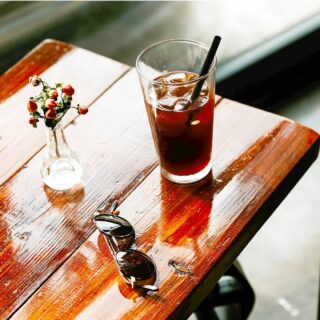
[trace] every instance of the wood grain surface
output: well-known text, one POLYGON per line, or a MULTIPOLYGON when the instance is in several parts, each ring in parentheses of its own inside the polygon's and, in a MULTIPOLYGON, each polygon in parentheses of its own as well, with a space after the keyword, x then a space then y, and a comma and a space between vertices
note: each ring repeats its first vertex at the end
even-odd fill
MULTIPOLYGON (((216 108, 213 173, 200 182, 190 185, 176 185, 162 178, 157 167, 120 206, 121 215, 130 221, 135 227, 137 235, 136 244, 138 249, 152 256, 157 266, 157 284, 161 290, 155 294, 144 294, 131 290, 121 279, 102 235, 96 231, 46 282, 13 317, 13 319, 160 319, 186 319, 210 290, 219 278, 315 159, 319 148, 319 135, 313 131, 287 119, 224 99, 216 108), (180 274, 169 264, 170 260, 189 269, 191 274, 180 274)), ((60 233, 52 226, 52 230, 58 238, 60 233)), ((141 127, 137 123, 136 130, 141 127)))
POLYGON ((11 315, 93 232, 92 214, 102 201, 114 198, 124 199, 152 170, 157 165, 141 92, 135 69, 125 75, 129 67, 87 51, 61 42, 46 40, 0 78, 1 91, 0 118, 1 131, 0 148, 1 159, 5 159, 0 168, 0 250, 0 318, 5 318, 11 315), (63 81, 72 83, 76 89, 75 102, 92 104, 89 114, 74 120, 77 114, 73 114, 65 120, 64 126, 71 123, 66 130, 66 136, 72 148, 76 150, 84 169, 83 184, 66 193, 57 193, 43 186, 39 172, 41 153, 38 152, 45 143, 45 131, 40 128, 36 131, 27 124, 28 115, 24 103, 36 88, 27 85, 28 77, 34 74, 40 74, 48 81, 63 81), (104 94, 104 92, 122 76, 124 77, 104 94), (16 85, 7 82, 12 78, 16 79, 16 85))
MULTIPOLYGON (((75 87, 76 91, 74 98, 74 103, 89 105, 95 100, 111 85, 130 68, 127 66, 83 49, 61 42, 50 40, 46 40, 13 67, 0 77, 0 153, 1 157, 0 174, 0 184, 4 182, 38 151, 45 145, 46 135, 41 130, 35 131, 33 127, 28 124, 29 115, 26 106, 29 97, 39 92, 39 88, 28 85, 28 78, 35 74, 40 75, 49 83, 61 82, 70 83, 75 87)), ((66 125, 76 117, 76 111, 70 113, 64 124, 66 125)))
POLYGON ((27 319, 186 319, 214 285, 219 278, 317 156, 320 137, 311 130, 284 118, 218 97, 215 124, 213 174, 200 182, 186 186, 172 184, 160 176, 136 71, 127 66, 65 43, 49 40, 41 44, 0 78, 0 318, 27 319), (68 192, 55 192, 44 186, 39 173, 41 155, 39 151, 45 143, 45 131, 35 130, 28 125, 25 101, 36 89, 27 85, 27 78, 35 73, 40 74, 47 80, 70 82, 76 87, 75 103, 91 105, 89 113, 81 118, 72 113, 66 120, 66 136, 71 146, 77 153, 84 168, 83 182, 68 192), (111 202, 115 197, 121 201, 121 214, 132 222, 137 232, 136 246, 153 257, 157 265, 159 293, 148 295, 132 291, 121 279, 102 236, 95 232, 92 217, 101 201, 111 202), (182 275, 167 264, 172 260, 190 269, 190 274, 182 275))
POLYGON ((84 242, 93 231, 92 214, 100 203, 105 199, 116 197, 122 199, 134 189, 156 165, 156 159, 138 80, 135 70, 132 70, 96 101, 86 116, 80 117, 64 131, 72 148, 76 150, 84 169, 83 184, 68 193, 56 193, 43 185, 39 172, 41 154, 37 154, 15 175, 0 187, 0 214, 1 218, 0 233, 0 318, 7 316, 41 285, 54 270, 77 248, 84 242))

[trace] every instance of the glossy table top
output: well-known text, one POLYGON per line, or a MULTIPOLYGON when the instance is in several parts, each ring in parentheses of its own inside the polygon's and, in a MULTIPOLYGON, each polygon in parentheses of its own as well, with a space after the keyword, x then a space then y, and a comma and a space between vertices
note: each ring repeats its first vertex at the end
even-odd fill
POLYGON ((162 178, 159 172, 138 78, 135 70, 123 64, 67 44, 50 40, 42 43, 0 78, 0 266, 0 319, 117 319, 186 319, 195 309, 221 276, 317 157, 319 146, 319 134, 288 119, 225 99, 217 97, 215 115, 213 173, 200 182, 190 185, 176 185, 162 178), (83 184, 61 194, 43 186, 39 171, 41 151, 45 144, 45 131, 35 130, 27 124, 28 115, 24 106, 34 89, 27 84, 27 78, 35 73, 40 74, 49 82, 60 81, 72 83, 76 89, 75 102, 90 105, 90 112, 84 117, 78 118, 76 113, 70 115, 65 124, 66 138, 77 153, 84 168, 83 184), (156 263, 158 292, 143 295, 127 286, 119 275, 104 238, 95 229, 92 219, 96 209, 103 201, 112 202, 116 197, 121 203, 119 210, 136 228, 136 248, 151 255, 156 263), (190 273, 182 274, 173 269, 171 261, 188 268, 190 273))

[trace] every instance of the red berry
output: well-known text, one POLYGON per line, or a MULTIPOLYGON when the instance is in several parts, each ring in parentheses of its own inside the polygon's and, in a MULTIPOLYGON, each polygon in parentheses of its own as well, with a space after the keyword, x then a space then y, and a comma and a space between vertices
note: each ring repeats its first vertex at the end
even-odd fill
POLYGON ((56 111, 54 109, 50 109, 46 112, 45 117, 48 119, 55 119, 56 117, 56 111))
POLYGON ((29 100, 27 104, 28 111, 31 113, 35 112, 36 111, 38 107, 36 102, 32 100, 29 100))
POLYGON ((73 87, 69 84, 64 84, 62 87, 62 92, 67 96, 71 97, 74 93, 75 91, 73 87))
POLYGON ((40 84, 40 80, 38 76, 36 75, 33 76, 29 78, 29 82, 34 86, 38 86, 40 84))
POLYGON ((45 104, 46 107, 50 109, 54 109, 52 108, 56 107, 56 101, 52 99, 46 99, 45 104))
POLYGON ((36 119, 34 117, 30 117, 29 120, 29 124, 34 125, 32 124, 36 123, 36 119))
POLYGON ((83 115, 88 113, 88 107, 86 106, 80 106, 79 109, 79 113, 82 114, 83 114, 83 115))
POLYGON ((53 99, 56 99, 58 96, 58 92, 56 90, 52 89, 48 92, 49 97, 53 99))

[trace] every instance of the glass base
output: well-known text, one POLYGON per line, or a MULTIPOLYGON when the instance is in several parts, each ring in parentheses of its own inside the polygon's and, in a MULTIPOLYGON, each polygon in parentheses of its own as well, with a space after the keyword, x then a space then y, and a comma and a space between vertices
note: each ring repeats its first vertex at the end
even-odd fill
POLYGON ((170 173, 166 170, 163 168, 161 168, 161 173, 164 177, 170 181, 180 184, 188 184, 196 182, 204 178, 208 175, 212 168, 212 165, 211 160, 206 167, 199 172, 195 174, 183 176, 179 175, 175 175, 170 173))
POLYGON ((59 191, 63 191, 71 189, 74 186, 81 181, 82 172, 83 172, 82 168, 78 162, 72 159, 59 159, 53 163, 50 167, 45 168, 42 173, 43 178, 43 182, 49 187, 54 190, 59 191))

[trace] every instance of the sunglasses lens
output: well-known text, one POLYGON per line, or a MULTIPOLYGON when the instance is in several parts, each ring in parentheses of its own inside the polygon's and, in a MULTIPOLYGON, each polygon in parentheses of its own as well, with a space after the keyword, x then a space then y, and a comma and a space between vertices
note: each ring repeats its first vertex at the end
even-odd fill
POLYGON ((138 280, 145 280, 150 278, 155 275, 155 265, 152 259, 140 251, 128 249, 126 250, 120 250, 116 255, 116 259, 123 275, 127 278, 133 277, 138 280))
POLYGON ((134 231, 132 225, 126 220, 120 217, 109 214, 103 214, 95 216, 95 222, 98 229, 103 233, 109 236, 119 237, 123 237, 131 235, 134 231))

